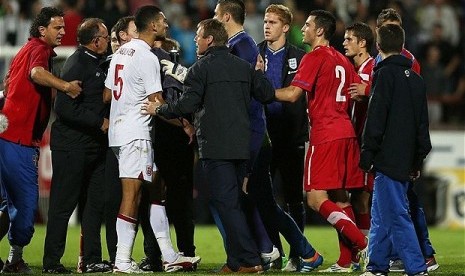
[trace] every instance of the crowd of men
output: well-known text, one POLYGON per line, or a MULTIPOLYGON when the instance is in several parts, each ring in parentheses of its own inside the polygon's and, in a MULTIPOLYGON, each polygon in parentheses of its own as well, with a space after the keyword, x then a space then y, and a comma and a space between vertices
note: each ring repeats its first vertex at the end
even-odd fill
POLYGON ((8 120, 8 127, 0 135, 0 174, 2 198, 0 233, 8 236, 10 251, 1 271, 8 273, 32 273, 23 258, 23 249, 32 240, 38 199, 37 176, 38 145, 48 122, 53 97, 57 119, 52 123, 51 142, 53 173, 43 259, 43 273, 72 273, 61 262, 65 247, 68 221, 79 201, 84 202, 78 272, 142 273, 148 271, 190 271, 196 269, 201 259, 195 252, 192 192, 194 163, 199 162, 209 190, 210 209, 223 239, 227 260, 218 273, 260 273, 272 268, 287 271, 310 272, 320 268, 325 260, 303 235, 305 224, 304 190, 307 205, 331 224, 338 233, 340 254, 335 263, 320 271, 337 273, 359 271, 365 275, 386 275, 390 271, 405 271, 406 275, 425 275, 438 268, 429 238, 423 211, 412 188, 419 176, 423 161, 431 149, 425 88, 416 59, 404 48, 405 36, 399 14, 393 9, 383 10, 378 17, 376 34, 364 23, 358 22, 346 28, 343 45, 345 54, 338 52, 328 43, 336 30, 336 19, 329 11, 312 10, 302 28, 303 42, 311 46, 309 54, 288 43, 286 37, 294 16, 285 5, 271 4, 265 11, 263 27, 264 41, 258 44, 244 31, 245 7, 241 0, 218 0, 213 18, 199 22, 195 38, 198 60, 189 68, 182 67, 167 51, 177 47, 176 42, 167 38, 168 21, 160 7, 143 5, 133 16, 122 17, 109 32, 100 18, 85 18, 77 29, 78 48, 66 61, 59 77, 50 73, 51 59, 64 34, 63 12, 53 7, 44 7, 35 19, 30 31, 31 39, 16 55, 4 80, 5 101, 2 112, 8 120), (131 258, 139 223, 144 234, 144 258, 139 264, 131 258), (272 184, 275 177, 282 177, 286 207, 281 208, 274 198, 272 184), (109 261, 101 260, 100 227, 105 222, 109 261), (179 252, 172 246, 168 220, 174 224, 179 252), (290 253, 284 252, 279 234, 290 244, 290 253), (374 58, 368 53, 374 42, 380 54, 374 58), (109 44, 114 54, 105 57, 109 44), (198 162, 195 157, 194 144, 198 147, 198 162))

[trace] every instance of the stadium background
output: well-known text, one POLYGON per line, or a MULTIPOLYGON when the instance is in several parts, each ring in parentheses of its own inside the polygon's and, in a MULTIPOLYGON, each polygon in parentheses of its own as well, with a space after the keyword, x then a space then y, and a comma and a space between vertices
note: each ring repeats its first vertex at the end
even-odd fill
MULTIPOLYGON (((289 35, 289 40, 295 44, 308 50, 301 42, 300 29, 309 10, 320 8, 332 11, 337 17, 338 22, 336 34, 331 44, 342 52, 342 44, 345 27, 355 21, 362 21, 374 26, 377 15, 382 8, 393 7, 402 15, 404 27, 406 31, 406 47, 419 59, 428 89, 433 150, 426 162, 422 178, 416 188, 424 204, 428 223, 456 228, 465 228, 465 45, 465 0, 407 0, 403 1, 367 0, 263 1, 245 0, 247 9, 245 28, 257 42, 262 41, 263 14, 264 8, 271 3, 282 3, 292 8, 294 15, 294 22, 289 35)), ((56 49, 58 55, 54 63, 54 73, 58 74, 64 60, 74 51, 76 44, 76 27, 83 17, 99 17, 104 19, 109 30, 120 17, 131 14, 139 6, 147 4, 155 4, 160 6, 169 20, 170 28, 170 35, 181 43, 181 64, 190 65, 195 61, 195 26, 200 20, 212 17, 216 1, 211 0, 39 0, 2 0, 0 8, 0 79, 7 73, 9 63, 19 49, 27 40, 31 19, 42 6, 59 5, 65 10, 66 33, 63 45, 56 49)), ((42 143, 39 167, 40 211, 37 220, 41 223, 45 222, 48 206, 48 195, 52 173, 49 146, 49 134, 47 130, 42 143)), ((201 174, 196 173, 194 193, 196 208, 196 220, 198 224, 211 223, 201 174)), ((308 209, 308 223, 315 224, 326 223, 317 215, 308 209)), ((276 193, 279 194, 280 184, 279 179, 275 184, 276 193)), ((78 211, 70 223, 78 223, 78 211)))

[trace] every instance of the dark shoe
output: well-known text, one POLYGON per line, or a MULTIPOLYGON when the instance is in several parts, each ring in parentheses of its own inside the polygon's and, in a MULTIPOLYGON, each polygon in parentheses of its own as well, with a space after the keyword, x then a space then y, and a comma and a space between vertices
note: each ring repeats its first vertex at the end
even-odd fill
POLYGON ((106 261, 102 261, 101 263, 96 263, 88 264, 84 266, 82 272, 85 273, 106 273, 111 272, 113 271, 113 267, 110 263, 106 261))
POLYGON ((256 265, 258 266, 248 267, 242 267, 242 266, 238 269, 237 273, 249 274, 250 273, 263 273, 264 271, 263 266, 261 265, 256 265))
POLYGON ((25 263, 23 259, 20 259, 20 260, 14 263, 9 263, 9 261, 7 260, 2 269, 1 273, 6 273, 25 274, 33 274, 33 272, 29 267, 27 263, 25 263))
POLYGON ((3 269, 4 265, 4 263, 0 257, 0 271, 3 269))
POLYGON ((58 265, 50 268, 43 268, 42 273, 45 274, 71 274, 72 272, 71 270, 67 269, 61 264, 58 265))
POLYGON ((234 273, 234 271, 230 269, 228 265, 226 264, 224 264, 221 269, 220 268, 217 272, 216 270, 216 273, 221 274, 225 274, 234 273))
POLYGON ((141 261, 139 265, 139 268, 144 271, 151 272, 162 272, 163 270, 162 261, 160 260, 153 261, 149 258, 148 257, 144 257, 141 261))

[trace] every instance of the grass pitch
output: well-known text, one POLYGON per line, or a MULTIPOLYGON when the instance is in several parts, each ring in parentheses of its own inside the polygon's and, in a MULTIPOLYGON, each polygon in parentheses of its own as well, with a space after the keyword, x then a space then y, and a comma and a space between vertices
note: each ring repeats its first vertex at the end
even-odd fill
MULTIPOLYGON (((430 238, 437 252, 436 258, 441 267, 436 271, 429 274, 431 275, 442 275, 465 276, 465 231, 462 229, 453 229, 430 228, 430 238)), ((183 273, 193 275, 214 274, 214 270, 222 266, 226 258, 223 248, 221 237, 215 226, 196 226, 195 238, 197 249, 197 254, 201 256, 202 260, 196 273, 183 273)), ((326 227, 306 226, 305 233, 308 239, 316 249, 319 252, 324 256, 324 262, 321 269, 328 267, 336 261, 338 256, 338 248, 336 232, 330 227, 326 227)), ((33 239, 30 245, 25 248, 24 253, 24 258, 31 266, 35 274, 40 274, 42 265, 43 247, 45 235, 45 226, 38 225, 33 239)), ((62 263, 67 267, 74 270, 77 262, 80 227, 70 227, 68 234, 67 244, 64 257, 62 259, 62 263)), ((139 231, 133 254, 134 259, 138 261, 143 257, 142 242, 142 236, 141 231, 139 231)), ((7 239, 5 238, 0 243, 0 257, 4 260, 7 258, 9 247, 7 239)), ((265 274, 278 275, 287 275, 291 273, 285 273, 275 270, 271 270, 265 274)), ((106 251, 106 247, 104 239, 102 239, 104 258, 109 259, 106 251)), ((288 253, 288 246, 283 238, 283 243, 288 253)), ((362 273, 347 273, 344 275, 358 275, 362 273)), ((324 273, 312 272, 312 274, 325 275, 324 273)), ((399 273, 391 273, 391 275, 402 275, 399 273)), ((175 245, 175 235, 173 234, 173 242, 175 245)), ((102 237, 104 237, 104 229, 102 229, 102 237)))

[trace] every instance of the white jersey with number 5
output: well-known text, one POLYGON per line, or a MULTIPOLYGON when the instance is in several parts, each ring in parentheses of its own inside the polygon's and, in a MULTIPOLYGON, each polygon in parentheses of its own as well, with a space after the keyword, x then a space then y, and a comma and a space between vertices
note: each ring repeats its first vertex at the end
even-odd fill
POLYGON ((160 71, 160 67, 158 59, 150 50, 151 49, 145 41, 138 39, 133 39, 119 48, 112 58, 105 83, 106 87, 111 90, 112 96, 109 127, 109 146, 122 146, 134 140, 139 139, 151 140, 149 123, 151 119, 151 115, 143 115, 140 113, 142 103, 147 100, 149 95, 162 91, 160 71))

